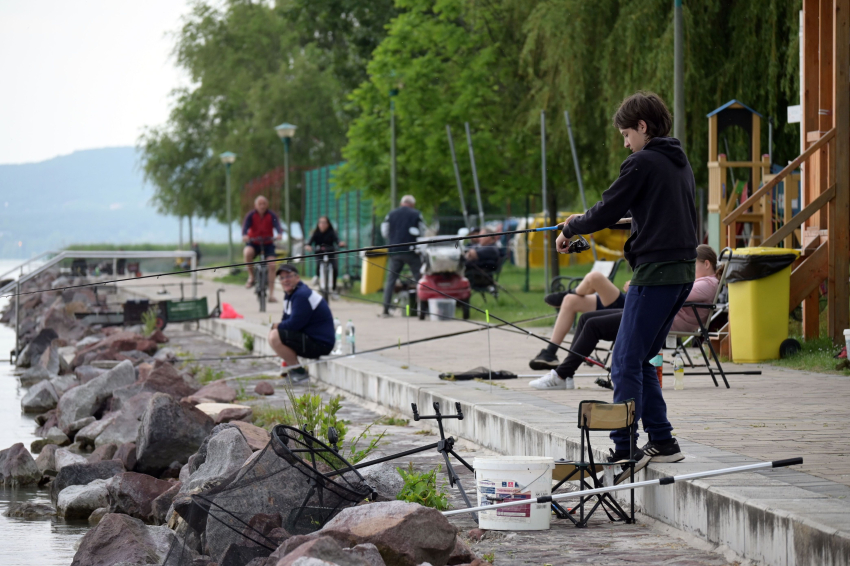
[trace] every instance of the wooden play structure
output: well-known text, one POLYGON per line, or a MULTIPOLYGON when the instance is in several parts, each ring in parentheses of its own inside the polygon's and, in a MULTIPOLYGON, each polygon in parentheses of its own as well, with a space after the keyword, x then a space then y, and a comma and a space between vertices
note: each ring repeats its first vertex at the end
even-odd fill
POLYGON ((710 242, 716 249, 746 245, 795 247, 803 252, 792 272, 789 312, 803 303, 803 335, 807 339, 819 336, 819 300, 824 280, 827 300, 827 333, 837 345, 844 342, 843 330, 850 327, 850 0, 803 0, 802 61, 802 92, 801 155, 775 175, 769 175, 769 162, 760 155, 760 114, 734 100, 709 114, 709 220, 710 242), (718 134, 731 125, 743 127, 750 132, 751 162, 729 162, 718 150, 718 134), (739 196, 727 177, 736 168, 746 170, 747 192, 739 196), (742 224, 750 224, 749 236, 745 242, 738 227, 742 224), (792 213, 798 185, 800 189, 798 212, 792 213), (778 187, 787 189, 780 203, 776 197, 778 187))

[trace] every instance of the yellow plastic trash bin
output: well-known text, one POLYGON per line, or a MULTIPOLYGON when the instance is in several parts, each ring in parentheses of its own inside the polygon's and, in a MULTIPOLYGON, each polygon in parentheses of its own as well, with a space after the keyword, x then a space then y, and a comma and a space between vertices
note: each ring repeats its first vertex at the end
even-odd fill
POLYGON ((788 336, 788 325, 791 266, 800 253, 793 249, 755 247, 734 249, 727 267, 727 275, 732 356, 734 363, 752 363, 778 358, 780 345, 788 336))
POLYGON ((366 252, 362 258, 361 281, 361 294, 368 294, 377 292, 383 287, 388 259, 387 249, 382 249, 366 252))

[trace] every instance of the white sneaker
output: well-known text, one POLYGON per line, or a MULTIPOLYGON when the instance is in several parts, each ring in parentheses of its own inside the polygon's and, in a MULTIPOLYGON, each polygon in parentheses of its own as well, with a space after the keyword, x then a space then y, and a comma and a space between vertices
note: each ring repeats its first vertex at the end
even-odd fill
POLYGON ((561 379, 554 370, 550 370, 550 372, 543 376, 530 382, 529 385, 534 388, 541 390, 556 390, 575 389, 573 378, 561 379))

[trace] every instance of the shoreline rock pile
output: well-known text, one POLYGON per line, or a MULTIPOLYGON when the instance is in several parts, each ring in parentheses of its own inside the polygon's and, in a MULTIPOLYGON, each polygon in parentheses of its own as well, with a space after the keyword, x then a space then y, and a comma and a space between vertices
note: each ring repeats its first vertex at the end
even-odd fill
MULTIPOLYGON (((270 442, 268 432, 251 424, 251 407, 232 405, 237 392, 224 381, 202 385, 176 365, 178 359, 162 331, 145 336, 140 326, 126 329, 85 325, 75 314, 100 310, 96 295, 89 288, 34 294, 21 301, 20 335, 26 346, 17 360, 22 387, 29 388, 21 402, 22 411, 36 415, 37 438, 28 449, 21 443, 0 450, 0 486, 42 485, 48 489, 53 506, 25 502, 9 508, 8 513, 24 517, 49 517, 55 514, 67 520, 88 520, 92 527, 81 541, 72 566, 157 564, 203 566, 287 566, 292 565, 395 566, 482 564, 457 537, 456 530, 439 512, 418 505, 396 501, 362 504, 343 510, 322 529, 307 535, 290 535, 283 527, 289 511, 269 502, 248 511, 247 532, 259 533, 277 545, 241 544, 244 533, 231 537, 210 525, 198 535, 174 510, 175 504, 239 476, 270 442)), ((79 282, 47 273, 32 283, 32 289, 72 285, 79 282)), ((0 313, 0 322, 15 324, 13 304, 0 313)), ((266 395, 275 393, 270 383, 260 383, 256 393, 266 395)))

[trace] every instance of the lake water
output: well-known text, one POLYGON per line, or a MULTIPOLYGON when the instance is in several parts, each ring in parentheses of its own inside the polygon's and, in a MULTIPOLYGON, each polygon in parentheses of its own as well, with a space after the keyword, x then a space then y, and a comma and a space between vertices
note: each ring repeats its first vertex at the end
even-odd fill
MULTIPOLYGON (((57 518, 42 520, 26 520, 1 516, 10 503, 17 501, 31 501, 51 503, 46 490, 31 488, 0 488, 0 565, 5 566, 68 566, 75 555, 74 544, 88 529, 87 522, 66 522, 57 518)), ((22 414, 19 401, 27 391, 19 385, 7 356, 14 346, 14 329, 0 324, 0 449, 5 449, 20 441, 28 448, 34 438, 35 423, 32 417, 22 414)), ((11 268, 19 262, 0 260, 0 274, 11 268)), ((5 308, 8 299, 0 298, 0 309, 5 308)))

